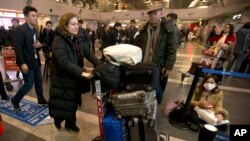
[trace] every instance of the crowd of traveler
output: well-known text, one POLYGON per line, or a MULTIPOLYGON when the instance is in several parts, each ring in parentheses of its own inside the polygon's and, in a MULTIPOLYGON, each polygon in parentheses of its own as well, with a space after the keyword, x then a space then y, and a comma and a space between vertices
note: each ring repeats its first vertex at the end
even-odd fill
POLYGON ((226 48, 226 51, 222 57, 228 62, 225 70, 228 71, 239 72, 243 73, 246 71, 248 74, 250 69, 246 70, 246 69, 249 64, 249 60, 250 40, 250 22, 246 22, 235 34, 234 30, 234 26, 231 24, 225 24, 225 25, 221 33, 217 34, 216 31, 216 26, 213 26, 213 27, 208 37, 209 46, 215 46, 219 47, 226 48))
MULTIPOLYGON (((177 15, 173 13, 169 13, 165 18, 163 15, 163 7, 158 4, 154 4, 147 12, 148 16, 148 20, 143 26, 137 29, 135 20, 131 20, 129 28, 122 30, 122 24, 118 22, 112 27, 107 24, 100 25, 96 31, 82 28, 83 21, 78 19, 77 15, 73 13, 67 13, 62 15, 55 30, 52 29, 52 21, 47 21, 44 29, 40 29, 40 35, 38 32, 38 22, 37 9, 31 6, 26 6, 23 10, 26 22, 19 26, 19 19, 12 19, 12 26, 8 32, 1 28, 1 33, 0 44, 4 46, 8 43, 15 48, 17 66, 19 66, 23 77, 24 83, 17 92, 10 100, 10 103, 16 111, 21 111, 20 102, 25 95, 30 91, 34 83, 38 101, 38 104, 49 105, 49 115, 54 118, 56 128, 60 129, 62 121, 65 121, 65 128, 79 133, 80 129, 76 124, 76 114, 77 108, 82 105, 81 94, 90 91, 90 85, 89 81, 91 74, 86 72, 84 68, 84 59, 89 60, 95 67, 101 64, 106 60, 103 54, 100 60, 95 55, 95 40, 99 39, 101 44, 100 51, 109 46, 124 43, 135 45, 141 48, 143 53, 142 62, 153 63, 153 77, 152 82, 153 87, 156 91, 156 97, 158 104, 161 104, 164 92, 167 84, 168 78, 174 66, 176 59, 176 54, 179 43, 182 38, 186 41, 189 30, 186 28, 179 30, 177 26, 177 15), (44 97, 42 81, 41 64, 39 53, 40 49, 44 52, 45 58, 50 60, 50 69, 51 83, 48 102, 44 97)), ((250 46, 250 23, 245 23, 240 30, 235 33, 233 24, 226 24, 220 34, 216 34, 214 26, 208 37, 209 46, 213 46, 217 45, 228 49, 223 57, 228 63, 226 70, 230 71, 235 62, 233 71, 238 72, 244 72, 247 65, 250 65, 250 56, 249 52, 250 46)), ((198 88, 190 105, 204 107, 209 104, 213 106, 216 112, 222 109, 223 92, 218 88, 217 76, 210 76, 205 78, 198 88)), ((3 99, 8 99, 5 95, 1 95, 3 99)), ((222 118, 228 115, 223 114, 222 118)), ((248 73, 250 72, 248 67, 248 73)))

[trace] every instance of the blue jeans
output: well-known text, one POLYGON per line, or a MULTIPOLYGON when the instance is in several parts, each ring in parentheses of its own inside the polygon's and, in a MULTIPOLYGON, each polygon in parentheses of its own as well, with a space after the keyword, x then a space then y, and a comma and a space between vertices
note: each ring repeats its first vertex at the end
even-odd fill
POLYGON ((152 74, 152 83, 153 83, 152 85, 154 90, 156 90, 156 95, 157 103, 160 104, 161 104, 163 95, 163 93, 165 89, 167 83, 168 77, 164 77, 161 72, 161 71, 158 66, 154 65, 153 67, 152 74))
POLYGON ((16 103, 20 103, 21 99, 32 89, 34 82, 35 84, 35 89, 37 96, 38 100, 44 100, 43 92, 42 77, 41 70, 41 66, 39 64, 37 58, 35 62, 34 70, 29 70, 26 74, 22 73, 23 75, 24 84, 23 84, 17 92, 15 96, 13 97, 12 101, 16 103))

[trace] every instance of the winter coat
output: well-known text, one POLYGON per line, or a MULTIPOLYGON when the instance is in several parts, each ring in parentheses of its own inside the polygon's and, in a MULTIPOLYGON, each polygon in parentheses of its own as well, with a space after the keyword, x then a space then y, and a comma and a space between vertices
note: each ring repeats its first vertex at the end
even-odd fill
POLYGON ((127 38, 127 43, 132 44, 134 43, 134 37, 135 33, 139 30, 135 27, 133 28, 129 28, 125 30, 125 35, 128 39, 127 38))
POLYGON ((91 37, 87 31, 87 30, 83 28, 79 28, 79 40, 80 40, 85 44, 86 44, 89 49, 91 46, 91 37))
POLYGON ((15 39, 14 45, 16 56, 16 62, 19 67, 21 67, 21 65, 25 64, 28 66, 29 70, 34 70, 35 62, 36 59, 38 60, 39 65, 41 65, 40 60, 39 52, 37 51, 40 49, 34 49, 33 42, 34 44, 34 34, 36 38, 37 39, 38 34, 36 30, 31 28, 28 24, 29 23, 25 23, 17 27, 14 33, 14 41, 15 39), (37 54, 37 58, 36 57, 35 59, 35 54, 37 54))
POLYGON ((101 32, 100 30, 100 37, 102 41, 101 40, 101 45, 100 50, 102 50, 111 45, 109 41, 108 32, 110 31, 106 31, 102 30, 101 32))
POLYGON ((201 108, 203 108, 204 107, 200 107, 200 101, 204 100, 208 101, 208 103, 212 105, 214 109, 215 114, 219 113, 223 115, 224 119, 228 119, 229 116, 227 111, 223 108, 223 91, 219 89, 212 91, 208 93, 210 94, 206 95, 204 89, 199 86, 197 86, 194 92, 191 102, 189 106, 193 107, 198 106, 201 108))
POLYGON ((236 44, 234 49, 234 53, 243 54, 245 50, 246 51, 248 49, 250 48, 248 47, 246 42, 248 41, 247 39, 246 41, 247 35, 249 39, 250 35, 250 29, 242 28, 240 29, 238 29, 240 30, 236 32, 236 44))
POLYGON ((201 86, 197 86, 193 95, 192 100, 190 104, 192 106, 199 106, 199 102, 202 100, 205 100, 209 102, 213 107, 215 111, 220 110, 218 109, 223 109, 223 91, 219 89, 214 90, 216 91, 210 92, 209 91, 209 95, 206 95, 204 90, 199 87, 201 86))
POLYGON ((123 41, 121 39, 122 35, 121 31, 118 31, 118 30, 114 28, 114 29, 109 30, 108 34, 107 35, 107 41, 104 42, 106 42, 106 46, 110 46, 118 44, 119 44, 123 41))
POLYGON ((58 118, 62 118, 68 120, 74 120, 76 110, 78 105, 81 101, 81 93, 85 91, 85 92, 90 90, 89 85, 89 81, 86 81, 86 79, 82 79, 81 73, 84 71, 83 66, 84 66, 83 62, 79 61, 85 58, 89 60, 94 66, 96 66, 101 63, 89 50, 81 41, 75 39, 71 39, 64 34, 57 30, 56 29, 56 34, 52 45, 52 49, 51 68, 50 66, 51 74, 51 85, 50 89, 49 108, 49 113, 51 117, 58 118), (80 47, 79 48, 79 54, 77 51, 76 46, 80 47), (82 59, 77 59, 80 54, 82 59))
MULTIPOLYGON (((158 64, 160 68, 163 68, 164 67, 169 70, 172 70, 175 62, 176 60, 176 53, 178 44, 177 43, 177 31, 172 22, 170 21, 166 21, 165 18, 162 18, 162 20, 159 34, 156 40, 156 43, 155 48, 153 54, 152 62, 155 64, 158 64)), ((136 36, 135 43, 135 45, 140 47, 142 49, 143 55, 144 56, 147 44, 148 36, 147 29, 149 25, 149 22, 147 22, 143 28, 141 30, 138 36, 136 36)))

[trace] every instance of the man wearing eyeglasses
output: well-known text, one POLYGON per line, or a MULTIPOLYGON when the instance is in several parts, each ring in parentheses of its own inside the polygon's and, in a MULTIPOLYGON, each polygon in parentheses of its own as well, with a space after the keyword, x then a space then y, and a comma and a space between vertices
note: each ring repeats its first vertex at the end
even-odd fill
POLYGON ((142 49, 143 53, 143 62, 146 62, 153 63, 153 69, 152 74, 153 80, 153 87, 156 91, 156 97, 158 104, 161 104, 163 95, 167 82, 168 77, 173 67, 176 60, 177 40, 177 31, 175 27, 174 26, 173 21, 166 20, 163 16, 163 8, 161 4, 155 4, 147 11, 148 17, 148 21, 140 31, 139 35, 137 36, 136 37, 135 41, 135 45, 139 46, 142 49))

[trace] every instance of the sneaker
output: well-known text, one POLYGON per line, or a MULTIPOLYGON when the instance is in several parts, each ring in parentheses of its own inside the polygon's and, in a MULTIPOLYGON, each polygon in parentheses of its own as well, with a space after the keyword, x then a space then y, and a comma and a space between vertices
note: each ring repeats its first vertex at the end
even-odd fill
POLYGON ((14 103, 11 97, 9 100, 10 104, 13 108, 13 109, 17 111, 21 111, 21 109, 19 105, 19 103, 14 103))
POLYGON ((40 100, 38 100, 38 104, 46 106, 48 106, 48 101, 44 99, 40 100))

